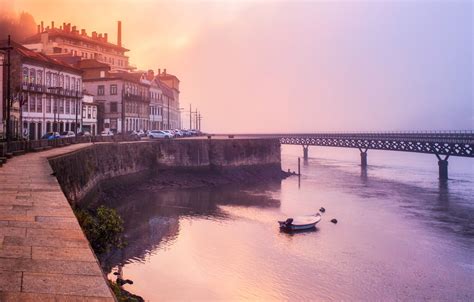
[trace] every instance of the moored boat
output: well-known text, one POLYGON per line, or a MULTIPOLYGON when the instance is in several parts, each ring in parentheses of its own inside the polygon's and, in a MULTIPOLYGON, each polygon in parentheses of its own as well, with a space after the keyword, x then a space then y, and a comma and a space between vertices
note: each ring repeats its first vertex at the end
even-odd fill
POLYGON ((288 218, 287 220, 283 221, 278 221, 279 225, 280 225, 280 229, 287 230, 295 231, 298 230, 304 230, 314 228, 317 223, 321 220, 321 215, 318 213, 314 215, 305 216, 301 216, 293 218, 288 218))

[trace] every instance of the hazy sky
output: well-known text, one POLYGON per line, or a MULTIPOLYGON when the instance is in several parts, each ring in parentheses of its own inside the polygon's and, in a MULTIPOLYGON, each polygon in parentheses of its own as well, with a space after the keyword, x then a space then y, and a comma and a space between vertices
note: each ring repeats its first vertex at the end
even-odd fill
POLYGON ((202 112, 204 130, 219 132, 283 132, 337 130, 470 129, 474 129, 473 80, 473 5, 471 1, 208 1, 98 0, 0 0, 0 6, 15 12, 26 11, 32 13, 37 22, 69 22, 88 31, 109 32, 109 40, 116 41, 116 20, 123 21, 123 42, 130 50, 131 62, 143 70, 165 68, 181 79, 181 106, 188 109, 190 102, 202 112))

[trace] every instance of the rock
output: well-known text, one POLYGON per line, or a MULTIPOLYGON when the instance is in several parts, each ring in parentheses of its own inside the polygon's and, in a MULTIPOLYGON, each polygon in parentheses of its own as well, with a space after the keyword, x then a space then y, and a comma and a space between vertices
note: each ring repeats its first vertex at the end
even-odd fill
POLYGON ((331 222, 335 224, 337 224, 338 220, 337 222, 337 219, 333 218, 335 219, 331 219, 331 222))
POLYGON ((121 275, 117 272, 112 273, 117 276, 119 275, 121 275))
POLYGON ((325 208, 323 207, 322 207, 318 210, 322 213, 326 212, 325 211, 325 208))
POLYGON ((129 284, 132 285, 133 283, 133 281, 128 279, 124 280, 124 282, 129 284))

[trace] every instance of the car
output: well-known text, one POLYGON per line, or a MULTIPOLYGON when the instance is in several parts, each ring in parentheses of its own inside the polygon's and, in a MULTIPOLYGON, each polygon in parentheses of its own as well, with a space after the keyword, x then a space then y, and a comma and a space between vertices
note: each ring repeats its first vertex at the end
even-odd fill
POLYGON ((169 135, 169 138, 173 138, 175 136, 173 132, 171 131, 173 130, 160 130, 169 135))
POLYGON ((85 137, 91 136, 91 133, 88 131, 80 131, 82 132, 78 132, 77 136, 87 136, 85 137))
POLYGON ((74 137, 77 135, 72 131, 64 131, 66 132, 61 132, 60 137, 63 138, 74 137))
POLYGON ((103 136, 112 136, 115 134, 111 131, 109 130, 106 130, 102 131, 100 135, 103 136))
POLYGON ((178 137, 184 137, 184 133, 180 130, 179 129, 175 129, 174 132, 175 136, 178 137))
POLYGON ((41 139, 45 139, 50 140, 60 138, 60 134, 57 132, 49 132, 45 134, 41 137, 41 139))
POLYGON ((163 138, 167 139, 171 138, 171 136, 170 134, 165 132, 166 131, 156 130, 150 130, 148 136, 150 139, 154 139, 163 138))
POLYGON ((143 130, 139 129, 141 130, 136 131, 136 134, 140 137, 145 137, 146 135, 146 134, 143 130))

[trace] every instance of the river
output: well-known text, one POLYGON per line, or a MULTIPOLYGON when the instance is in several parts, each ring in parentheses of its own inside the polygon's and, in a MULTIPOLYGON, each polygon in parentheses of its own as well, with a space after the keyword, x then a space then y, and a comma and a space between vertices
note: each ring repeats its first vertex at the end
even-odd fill
MULTIPOLYGON (((369 150, 367 171, 360 170, 359 150, 310 147, 310 160, 302 164, 302 178, 293 176, 276 183, 151 192, 139 185, 131 187, 129 192, 109 202, 124 217, 128 244, 126 248, 111 255, 106 261, 112 270, 133 281, 134 285, 124 285, 126 289, 150 301, 239 300, 421 300, 474 301, 474 160, 451 157, 449 164, 450 179, 446 184, 438 181, 437 161, 434 155, 369 150), (316 213, 321 206, 327 209, 315 231, 293 234, 279 232, 277 221, 298 215, 316 213), (337 225, 330 222, 331 218, 338 219, 337 225)), ((303 155, 301 146, 282 146, 282 169, 296 170, 297 157, 303 155)))

